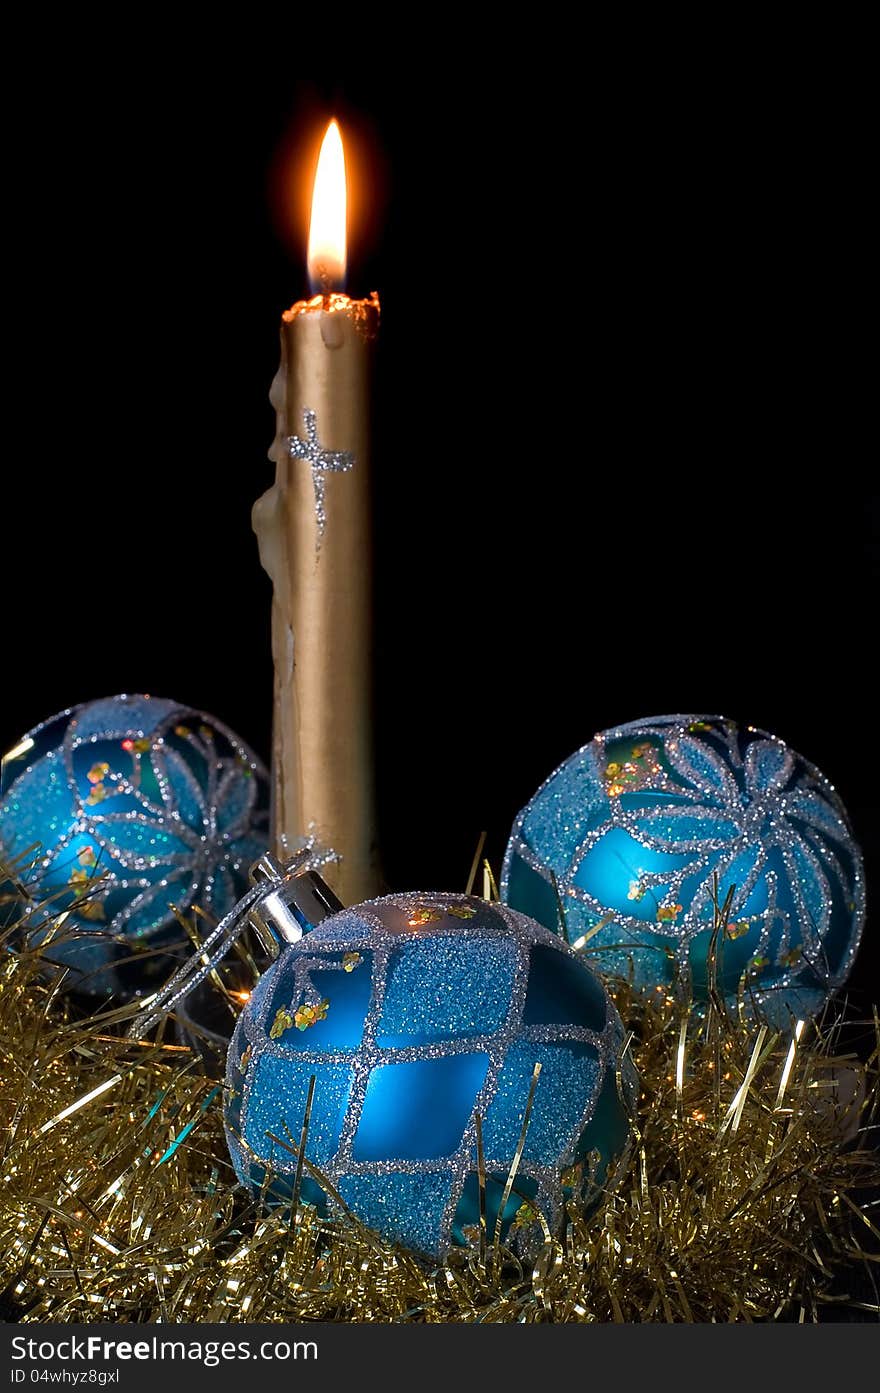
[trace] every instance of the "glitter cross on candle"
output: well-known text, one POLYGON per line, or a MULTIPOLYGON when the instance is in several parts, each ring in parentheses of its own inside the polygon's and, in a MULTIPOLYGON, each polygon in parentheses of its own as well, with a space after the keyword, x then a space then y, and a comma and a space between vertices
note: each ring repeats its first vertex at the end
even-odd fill
POLYGON ((324 449, 319 442, 316 413, 308 409, 303 409, 303 417, 306 439, 293 435, 287 440, 290 457, 308 461, 311 466, 315 498, 315 512, 317 527, 317 544, 318 548, 326 526, 325 492, 325 472, 349 472, 355 464, 354 455, 348 451, 333 451, 324 449))

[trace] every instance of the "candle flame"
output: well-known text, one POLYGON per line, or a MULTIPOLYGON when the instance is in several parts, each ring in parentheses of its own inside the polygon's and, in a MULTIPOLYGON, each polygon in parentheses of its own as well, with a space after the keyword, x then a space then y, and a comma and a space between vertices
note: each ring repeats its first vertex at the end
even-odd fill
POLYGON ((346 274, 346 180, 343 145, 339 126, 334 118, 329 124, 322 143, 314 181, 308 244, 308 272, 313 291, 326 293, 343 288, 346 274))

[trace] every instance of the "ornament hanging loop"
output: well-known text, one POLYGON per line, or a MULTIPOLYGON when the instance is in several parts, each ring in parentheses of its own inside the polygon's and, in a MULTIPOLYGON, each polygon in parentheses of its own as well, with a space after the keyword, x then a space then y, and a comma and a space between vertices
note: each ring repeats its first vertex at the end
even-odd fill
POLYGON ((252 865, 250 872, 251 887, 205 939, 198 950, 143 1007, 128 1029, 129 1038, 138 1038, 170 1012, 208 978, 249 924, 253 927, 263 948, 274 961, 285 946, 294 943, 308 930, 344 907, 314 868, 315 861, 323 865, 333 855, 307 845, 285 864, 267 853, 252 865))

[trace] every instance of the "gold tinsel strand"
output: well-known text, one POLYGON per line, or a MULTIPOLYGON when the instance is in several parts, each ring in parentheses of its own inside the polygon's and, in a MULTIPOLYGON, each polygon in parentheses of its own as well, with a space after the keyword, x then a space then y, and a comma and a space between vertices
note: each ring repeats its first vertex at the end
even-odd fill
MULTIPOLYGON (((628 1028, 642 1086, 630 1153, 611 1190, 586 1214, 572 1208, 562 1233, 550 1237, 540 1215, 524 1214, 534 1233, 538 1257, 526 1264, 485 1235, 435 1268, 380 1240, 349 1215, 323 1220, 313 1208, 265 1211, 235 1183, 222 1125, 222 1088, 199 1051, 162 1028, 156 1041, 133 1043, 120 1035, 119 1012, 78 1019, 59 971, 6 935, 0 937, 0 1122, 3 1126, 0 1189, 0 1315, 7 1320, 215 1322, 488 1322, 817 1320, 830 1302, 847 1303, 853 1273, 871 1294, 880 1238, 867 1195, 880 1184, 880 1161, 868 1144, 878 1105, 878 1026, 875 1012, 866 1064, 840 1052, 840 1027, 809 1024, 783 1038, 719 1009, 697 1017, 662 989, 644 998, 620 983, 614 995, 628 1028)), ((851 1304, 877 1312, 877 1296, 851 1304)))

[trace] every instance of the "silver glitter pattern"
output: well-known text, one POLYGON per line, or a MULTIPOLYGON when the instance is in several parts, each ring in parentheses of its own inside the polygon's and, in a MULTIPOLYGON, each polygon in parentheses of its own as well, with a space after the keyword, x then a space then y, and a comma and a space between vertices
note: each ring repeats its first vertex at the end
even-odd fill
POLYGON ((176 921, 168 901, 182 911, 196 902, 209 912, 222 914, 237 900, 251 861, 264 848, 268 817, 268 775, 257 757, 232 731, 213 717, 166 699, 126 694, 74 707, 34 728, 3 761, 3 796, 0 802, 0 840, 10 855, 37 843, 41 849, 27 879, 35 888, 56 893, 52 913, 60 912, 57 889, 79 876, 77 857, 83 858, 96 877, 85 905, 101 912, 101 932, 146 940, 176 921))
MULTIPOLYGON (((476 1172, 475 1113, 483 1118, 486 1173, 506 1176, 515 1148, 534 1063, 543 1064, 519 1175, 535 1182, 535 1202, 552 1225, 559 1219, 563 1199, 561 1174, 580 1154, 578 1148, 619 1057, 623 1034, 620 1019, 598 980, 555 935, 511 909, 466 896, 391 895, 336 914, 286 951, 261 982, 259 997, 241 1016, 230 1048, 227 1075, 227 1137, 239 1177, 247 1184, 255 1161, 284 1176, 295 1168, 295 1157, 271 1145, 264 1134, 298 1137, 308 1077, 317 1078, 310 1154, 362 1220, 426 1254, 447 1249, 465 1181, 476 1172), (394 1071, 404 1064, 447 1063, 458 1057, 479 1081, 461 1119, 440 1119, 456 1136, 441 1156, 425 1143, 401 1155, 363 1156, 364 1117, 383 1087, 389 1100, 385 1131, 404 1134, 419 1107, 444 1108, 441 1086, 414 1100, 406 1089, 420 1084, 394 1071), (363 960, 355 970, 369 973, 369 996, 358 1041, 347 1048, 333 1047, 333 989, 324 985, 328 1009, 321 1027, 326 1045, 291 1027, 272 1039, 281 999, 290 1004, 287 1020, 300 1004, 321 994, 310 985, 310 973, 338 970, 341 953, 363 960), (527 1010, 535 949, 548 954, 550 967, 589 983, 592 1004, 575 1007, 555 990, 552 970, 543 984, 548 996, 541 1010, 527 1010), (418 971, 418 950, 431 956, 431 971, 418 971), (426 905, 437 907, 436 918, 417 922, 426 905), (404 1006, 401 991, 412 993, 404 1006)), ((621 1145, 628 1126, 623 1103, 617 1100, 616 1124, 621 1145)), ((609 1162, 608 1136, 591 1140, 609 1162)), ((629 1064, 623 1072, 629 1096, 635 1085, 629 1064)))
POLYGON ((639 720, 601 733, 552 773, 515 821, 502 872, 502 898, 535 913, 515 886, 521 862, 550 887, 554 879, 564 902, 569 939, 577 944, 585 938, 599 968, 626 975, 631 958, 638 986, 665 980, 662 946, 666 945, 686 974, 704 964, 712 915, 713 876, 717 874, 721 899, 732 884, 731 941, 723 950, 750 972, 752 996, 769 1017, 785 1021, 788 1011, 810 1014, 846 979, 858 946, 866 912, 862 861, 837 792, 818 770, 775 737, 752 727, 743 730, 725 717, 680 715, 639 720))
POLYGON ((326 525, 325 476, 326 472, 348 472, 355 467, 355 457, 350 451, 331 451, 321 446, 319 439, 316 414, 313 410, 306 408, 303 412, 305 439, 295 435, 288 438, 288 450, 292 458, 307 461, 311 468, 315 499, 315 515, 317 527, 316 547, 320 547, 326 525))

